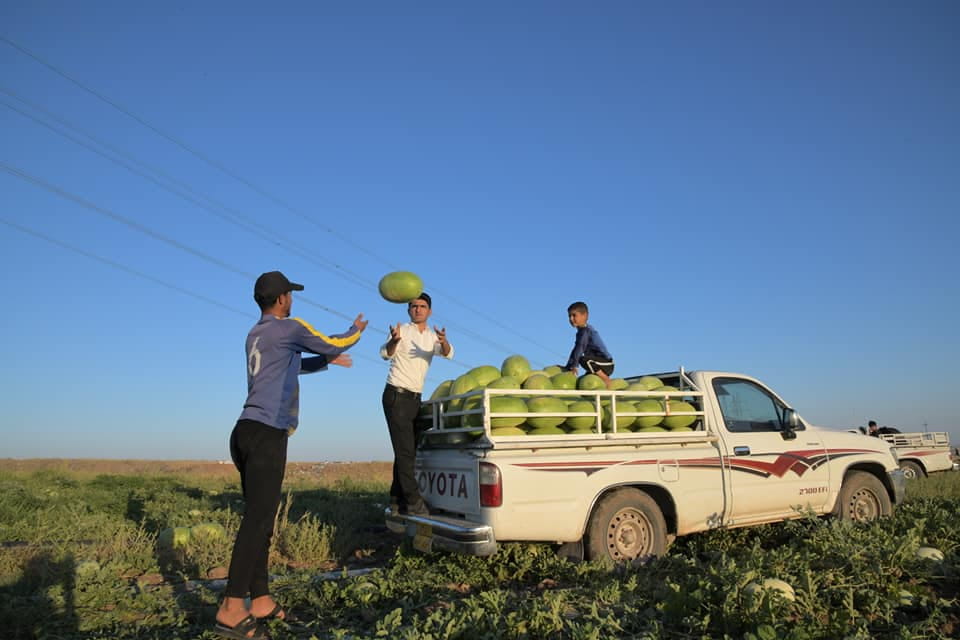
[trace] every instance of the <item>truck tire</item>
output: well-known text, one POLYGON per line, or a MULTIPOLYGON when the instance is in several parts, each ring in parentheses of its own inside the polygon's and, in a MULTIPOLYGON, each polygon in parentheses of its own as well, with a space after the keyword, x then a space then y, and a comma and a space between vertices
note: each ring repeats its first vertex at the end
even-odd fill
POLYGON ((862 471, 851 471, 845 478, 840 491, 834 511, 834 516, 842 520, 857 521, 871 521, 891 514, 892 508, 890 498, 884 485, 872 474, 862 471))
POLYGON ((646 493, 637 489, 627 488, 614 491, 600 500, 593 512, 587 529, 587 552, 590 560, 605 558, 616 564, 635 561, 646 562, 665 553, 667 545, 667 533, 665 520, 657 503, 646 493))
POLYGON ((915 462, 907 460, 899 462, 900 469, 903 471, 904 477, 908 480, 912 480, 925 477, 925 474, 921 466, 915 462))

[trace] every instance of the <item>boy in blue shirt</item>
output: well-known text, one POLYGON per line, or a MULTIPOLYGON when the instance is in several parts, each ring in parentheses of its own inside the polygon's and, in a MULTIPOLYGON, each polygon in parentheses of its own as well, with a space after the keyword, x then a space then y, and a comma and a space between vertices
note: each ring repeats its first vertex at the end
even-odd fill
POLYGON ((570 324, 577 329, 575 344, 564 368, 576 374, 579 366, 584 368, 589 373, 596 374, 610 387, 610 377, 614 369, 614 361, 595 328, 588 324, 589 311, 586 303, 579 301, 568 306, 568 317, 570 324))

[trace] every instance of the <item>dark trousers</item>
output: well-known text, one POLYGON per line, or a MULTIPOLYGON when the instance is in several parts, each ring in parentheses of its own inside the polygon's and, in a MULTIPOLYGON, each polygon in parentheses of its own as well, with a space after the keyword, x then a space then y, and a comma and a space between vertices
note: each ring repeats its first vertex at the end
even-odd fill
POLYGON ((240 474, 245 508, 232 553, 225 596, 230 597, 246 597, 255 598, 269 594, 268 583, 268 558, 274 523, 280 501, 287 454, 287 432, 256 421, 243 419, 237 422, 230 437, 231 457, 240 474))
POLYGON ((382 397, 382 404, 389 431, 394 454, 393 479, 390 491, 391 499, 402 507, 419 503, 421 499, 414 472, 416 449, 416 430, 415 423, 420 407, 420 394, 401 389, 388 384, 385 388, 382 397))

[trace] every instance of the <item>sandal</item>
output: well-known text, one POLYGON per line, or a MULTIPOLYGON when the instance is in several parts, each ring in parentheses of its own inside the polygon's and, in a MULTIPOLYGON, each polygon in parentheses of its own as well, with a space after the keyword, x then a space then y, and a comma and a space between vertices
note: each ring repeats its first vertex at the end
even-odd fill
POLYGON ((270 640, 270 636, 261 630, 260 625, 257 618, 252 615, 248 615, 232 627, 219 622, 215 624, 214 630, 218 635, 233 640, 270 640), (252 630, 253 634, 249 635, 252 630))
POLYGON ((283 607, 278 602, 271 611, 264 616, 255 617, 257 621, 269 621, 274 619, 291 624, 295 624, 299 622, 299 619, 291 613, 284 611, 283 607), (283 616, 280 615, 282 612, 283 616))

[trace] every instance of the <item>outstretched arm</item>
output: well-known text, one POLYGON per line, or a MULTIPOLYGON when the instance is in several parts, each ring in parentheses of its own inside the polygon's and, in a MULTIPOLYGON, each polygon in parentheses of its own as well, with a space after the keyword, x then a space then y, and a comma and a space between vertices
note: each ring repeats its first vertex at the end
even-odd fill
POLYGON ((401 339, 400 332, 401 323, 399 323, 395 326, 389 326, 390 339, 385 344, 381 346, 380 353, 381 357, 385 360, 392 358, 395 353, 398 345, 401 339))
POLYGON ((338 356, 330 361, 330 364, 333 364, 347 368, 352 367, 352 356, 347 353, 343 353, 338 356))
POLYGON ((307 322, 298 318, 293 319, 297 325, 292 338, 294 346, 300 351, 328 356, 332 358, 352 347, 359 340, 369 321, 363 320, 363 314, 359 314, 349 329, 341 334, 325 335, 315 329, 307 322))
POLYGON ((445 327, 443 328, 437 328, 435 325, 434 330, 437 336, 438 345, 442 356, 446 358, 451 358, 453 353, 453 347, 447 340, 445 327))

